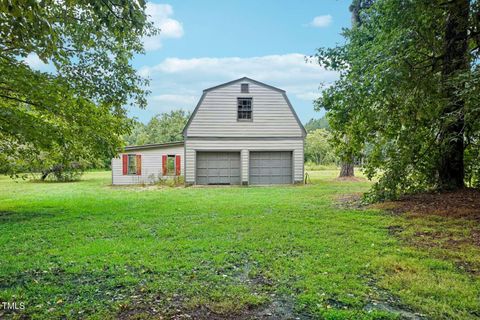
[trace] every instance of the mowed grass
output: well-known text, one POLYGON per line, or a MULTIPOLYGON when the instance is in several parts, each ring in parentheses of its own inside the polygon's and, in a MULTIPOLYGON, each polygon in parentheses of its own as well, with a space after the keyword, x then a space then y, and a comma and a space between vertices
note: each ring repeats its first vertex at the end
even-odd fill
MULTIPOLYGON (((480 317, 480 275, 460 269, 456 260, 437 251, 411 245, 390 231, 401 226, 407 235, 418 226, 405 217, 388 214, 378 209, 357 209, 338 201, 348 195, 366 191, 370 184, 366 182, 334 182, 335 170, 310 172, 312 184, 304 186, 257 187, 203 187, 175 188, 147 187, 111 187, 110 172, 94 172, 86 174, 82 181, 73 183, 49 183, 15 182, 6 177, 0 178, 0 301, 24 303, 24 310, 10 311, 0 310, 0 318, 30 317, 35 319, 74 318, 91 319, 181 317, 187 315, 199 318, 249 318, 392 319, 420 314, 429 318, 464 319, 480 317)), ((469 246, 463 254, 474 264, 479 258, 478 248, 469 246)), ((428 220, 422 220, 425 227, 432 228, 428 220)), ((452 225, 443 223, 442 229, 452 225)))

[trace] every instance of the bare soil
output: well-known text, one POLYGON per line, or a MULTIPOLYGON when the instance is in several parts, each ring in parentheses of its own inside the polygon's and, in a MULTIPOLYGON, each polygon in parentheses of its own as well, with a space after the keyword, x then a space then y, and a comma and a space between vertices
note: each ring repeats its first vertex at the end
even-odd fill
POLYGON ((480 249, 480 189, 467 189, 442 193, 422 193, 405 196, 399 200, 372 205, 372 207, 382 209, 402 217, 397 224, 388 227, 388 233, 400 239, 409 245, 430 252, 439 258, 452 261, 460 269, 474 276, 480 275, 480 260, 478 260, 478 253, 480 249))
POLYGON ((446 217, 471 219, 480 222, 480 189, 469 189, 467 188, 459 191, 440 193, 422 193, 405 196, 398 201, 386 202, 375 206, 398 214, 409 213, 414 216, 435 215, 446 217))

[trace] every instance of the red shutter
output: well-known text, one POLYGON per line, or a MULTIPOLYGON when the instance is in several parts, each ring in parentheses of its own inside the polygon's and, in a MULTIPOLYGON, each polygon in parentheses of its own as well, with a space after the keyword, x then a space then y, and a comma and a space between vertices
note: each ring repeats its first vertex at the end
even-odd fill
POLYGON ((123 175, 127 175, 128 173, 128 155, 124 154, 122 156, 122 162, 123 166, 122 169, 123 175))
POLYGON ((141 156, 142 155, 138 154, 136 156, 136 167, 137 175, 141 175, 142 166, 141 161, 141 156))
POLYGON ((181 171, 181 157, 180 155, 176 155, 175 160, 176 176, 179 176, 181 171))
POLYGON ((167 155, 162 155, 162 175, 166 176, 167 174, 167 155))

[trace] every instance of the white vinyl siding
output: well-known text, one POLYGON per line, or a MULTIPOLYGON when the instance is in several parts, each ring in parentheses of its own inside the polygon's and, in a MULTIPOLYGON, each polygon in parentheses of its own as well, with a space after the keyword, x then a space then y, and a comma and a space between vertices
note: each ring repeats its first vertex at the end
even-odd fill
POLYGON ((113 158, 111 163, 112 165, 112 184, 117 185, 141 184, 143 183, 147 184, 156 182, 162 175, 162 155, 181 155, 181 176, 184 172, 184 148, 181 144, 177 146, 161 147, 149 149, 129 150, 124 153, 123 154, 140 154, 142 163, 141 166, 141 175, 123 175, 123 167, 121 153, 118 158, 113 158))
POLYGON ((237 82, 230 85, 214 89, 206 92, 204 97, 186 132, 186 137, 302 137, 303 133, 302 129, 291 110, 282 92, 245 80, 249 83, 249 93, 241 93, 241 82, 237 82), (252 98, 252 121, 238 121, 238 113, 237 98, 252 98))
POLYGON ((241 152, 241 182, 248 182, 249 172, 249 151, 292 151, 293 163, 293 177, 295 182, 302 182, 304 173, 304 145, 303 138, 277 139, 244 139, 240 140, 236 139, 228 139, 202 138, 200 139, 189 139, 185 142, 186 174, 185 178, 187 183, 191 184, 195 184, 196 152, 207 151, 237 151, 241 152))

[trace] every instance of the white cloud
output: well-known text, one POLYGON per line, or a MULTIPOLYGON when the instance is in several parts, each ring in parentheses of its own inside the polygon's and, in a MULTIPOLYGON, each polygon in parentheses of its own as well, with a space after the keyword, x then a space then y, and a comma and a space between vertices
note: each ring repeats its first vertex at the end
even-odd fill
POLYGON ((45 70, 48 66, 48 64, 44 63, 38 56, 38 55, 34 53, 30 53, 23 61, 33 69, 38 70, 45 70))
POLYGON ((184 105, 189 106, 195 103, 196 101, 196 97, 192 95, 167 94, 162 94, 160 95, 152 96, 152 100, 155 101, 162 103, 168 103, 176 105, 184 105))
POLYGON ((146 13, 149 17, 149 21, 153 22, 154 26, 160 29, 160 33, 154 36, 150 37, 146 37, 143 39, 146 52, 147 51, 152 51, 160 49, 162 46, 162 39, 169 38, 179 38, 183 36, 184 32, 182 24, 178 21, 170 17, 173 15, 173 9, 171 5, 167 4, 159 4, 148 2, 146 6, 146 13))
POLYGON ((319 86, 323 83, 329 84, 338 78, 338 74, 332 71, 328 71, 321 67, 314 60, 305 59, 305 55, 297 53, 280 55, 273 55, 243 58, 237 57, 211 58, 207 57, 187 59, 173 58, 166 58, 158 64, 153 66, 145 66, 139 70, 141 75, 149 77, 152 94, 148 97, 149 103, 146 110, 135 111, 135 115, 139 116, 141 120, 147 120, 156 113, 165 112, 178 108, 193 110, 204 89, 245 76, 286 90, 300 117, 308 118, 312 116, 313 109, 312 101, 319 96, 319 86))
POLYGON ((317 16, 310 22, 310 26, 320 28, 327 27, 331 24, 333 19, 331 15, 320 15, 322 16, 317 16))
POLYGON ((296 95, 297 97, 298 98, 302 100, 311 101, 315 100, 320 97, 320 91, 316 92, 308 92, 300 93, 296 95))

